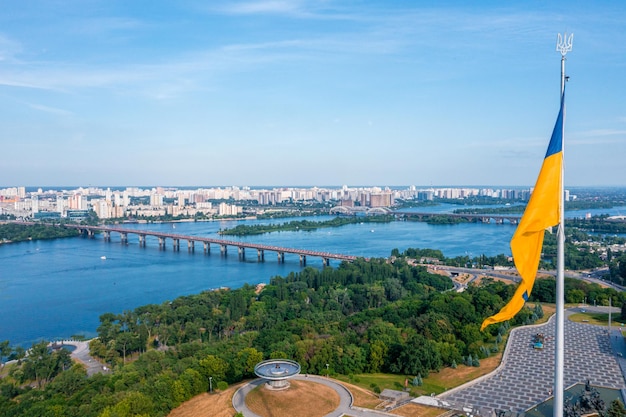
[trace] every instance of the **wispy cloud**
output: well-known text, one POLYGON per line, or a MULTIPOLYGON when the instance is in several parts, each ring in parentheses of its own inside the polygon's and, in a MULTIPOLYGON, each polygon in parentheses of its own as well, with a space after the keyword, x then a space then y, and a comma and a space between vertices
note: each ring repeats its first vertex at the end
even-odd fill
POLYGON ((57 108, 31 103, 27 103, 28 106, 33 109, 47 113, 63 116, 70 116, 74 114, 73 112, 57 108))
POLYGON ((27 80, 28 76, 17 76, 14 74, 6 72, 8 73, 0 74, 0 86, 15 87, 21 88, 38 89, 50 90, 51 89, 42 84, 38 82, 31 82, 27 80))
POLYGON ((117 33, 121 31, 133 30, 147 26, 146 22, 135 19, 123 17, 102 17, 100 18, 86 18, 72 23, 70 30, 79 33, 91 35, 96 34, 102 34, 117 33))
POLYGON ((342 7, 341 3, 328 0, 251 0, 249 1, 227 1, 216 4, 214 2, 208 7, 208 11, 222 14, 233 15, 265 15, 282 16, 294 18, 319 19, 335 20, 336 19, 352 19, 359 15, 353 11, 348 11, 342 7))
POLYGON ((70 92, 75 89, 90 88, 101 88, 124 89, 128 92, 137 91, 146 92, 153 88, 161 92, 149 96, 164 98, 171 97, 194 88, 216 75, 249 70, 278 63, 304 61, 326 57, 330 54, 337 56, 350 53, 388 53, 399 47, 393 40, 385 41, 373 38, 369 40, 356 37, 346 37, 337 40, 332 36, 322 36, 315 38, 296 39, 268 42, 227 44, 203 51, 189 51, 165 57, 159 62, 141 62, 125 64, 93 65, 74 62, 29 62, 23 61, 0 69, 0 85, 38 89, 70 92))
POLYGON ((12 40, 4 36, 0 35, 0 62, 5 61, 16 61, 15 56, 23 49, 19 43, 12 40))
POLYGON ((233 14, 291 14, 300 13, 304 10, 305 2, 301 1, 291 1, 269 0, 264 1, 231 2, 219 8, 221 12, 233 14))
POLYGON ((626 135, 626 130, 614 129, 594 129, 596 130, 591 130, 578 133, 578 136, 585 137, 601 137, 621 135, 626 135))
MULTIPOLYGON (((446 8, 435 9, 370 6, 363 8, 342 9, 336 3, 329 1, 268 0, 262 1, 222 2, 212 10, 235 15, 258 14, 276 14, 300 17, 317 15, 332 18, 339 16, 366 23, 342 26, 331 33, 317 30, 280 33, 274 36, 260 37, 256 42, 225 42, 214 46, 208 50, 190 49, 167 53, 149 62, 132 55, 124 57, 124 63, 88 65, 89 59, 79 61, 18 62, 0 69, 0 85, 63 91, 85 88, 112 88, 163 99, 174 97, 202 85, 211 84, 211 76, 236 73, 287 62, 294 63, 316 60, 329 62, 328 57, 340 59, 356 54, 396 54, 404 59, 415 59, 414 50, 423 47, 453 51, 456 58, 463 53, 469 55, 477 48, 494 48, 494 41, 504 48, 506 39, 513 34, 520 37, 541 31, 547 15, 521 12, 510 12, 505 9, 478 12, 446 8)), ((74 24, 74 30, 95 33, 122 32, 149 24, 134 18, 115 18, 86 19, 74 24)), ((15 56, 20 50, 20 45, 0 36, 0 60, 15 56)), ((441 58, 433 54, 428 65, 441 71, 442 66, 432 63, 441 58)))
POLYGON ((569 140, 570 143, 576 145, 600 145, 621 144, 626 143, 626 130, 614 129, 595 129, 597 130, 592 130, 580 132, 576 132, 572 134, 569 140))

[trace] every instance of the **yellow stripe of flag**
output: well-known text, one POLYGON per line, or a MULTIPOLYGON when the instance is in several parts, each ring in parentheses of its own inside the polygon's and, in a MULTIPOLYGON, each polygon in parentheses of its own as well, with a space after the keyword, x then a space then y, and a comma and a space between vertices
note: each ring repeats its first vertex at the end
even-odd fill
POLYGON ((515 316, 521 309, 530 296, 534 283, 542 250, 545 229, 557 225, 560 220, 560 213, 562 202, 561 188, 562 180, 563 150, 563 130, 564 96, 562 96, 560 111, 554 128, 549 146, 531 197, 510 244, 515 265, 521 277, 521 282, 511 300, 496 314, 485 319, 481 326, 481 331, 488 325, 508 320, 515 316))

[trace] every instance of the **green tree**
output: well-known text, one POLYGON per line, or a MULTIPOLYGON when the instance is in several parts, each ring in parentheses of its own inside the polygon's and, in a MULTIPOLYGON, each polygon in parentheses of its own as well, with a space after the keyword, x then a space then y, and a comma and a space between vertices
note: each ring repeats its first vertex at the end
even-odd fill
POLYGON ((0 342, 0 369, 3 365, 3 358, 8 357, 10 354, 12 350, 11 348, 8 339, 4 341, 0 342))
POLYGON ((442 365, 442 361, 440 356, 433 341, 426 340, 422 335, 417 334, 410 336, 404 345, 396 344, 390 349, 389 356, 391 359, 389 370, 394 373, 403 374, 420 374, 428 375, 428 371, 438 371, 442 365))
POLYGON ((582 303, 585 297, 585 292, 579 289, 572 289, 568 291, 567 292, 565 297, 567 303, 582 303))
POLYGON ((208 380, 211 376, 216 382, 218 381, 225 380, 225 377, 228 370, 228 366, 227 362, 220 358, 213 355, 209 355, 203 359, 199 362, 202 375, 208 380))
POLYGON ((83 389, 87 384, 87 375, 83 366, 76 364, 66 371, 59 374, 47 387, 50 391, 62 394, 69 397, 83 389))
POLYGON ((56 355, 49 350, 47 342, 43 341, 36 344, 32 345, 23 369, 25 378, 31 379, 35 380, 40 388, 52 379, 52 377, 57 373, 59 366, 56 355))
POLYGON ((129 332, 121 332, 116 338, 116 350, 122 352, 123 363, 126 363, 126 356, 128 352, 137 348, 138 337, 133 334, 129 332))
POLYGON ((381 340, 376 340, 369 345, 368 365, 368 371, 371 373, 375 373, 380 372, 385 360, 385 358, 387 355, 388 348, 386 344, 381 340))
POLYGON ((622 417, 626 416, 626 409, 623 403, 618 399, 614 399, 616 400, 612 401, 605 414, 603 414, 607 417, 622 417))
POLYGON ((236 367, 235 374, 241 375, 244 377, 250 377, 254 375, 254 369, 255 365, 263 360, 263 354, 252 347, 248 347, 243 349, 237 353, 237 361, 232 365, 236 367))
POLYGON ((123 399, 112 407, 108 407, 101 413, 99 417, 149 417, 154 415, 154 408, 149 397, 139 392, 131 391, 124 395, 123 399))

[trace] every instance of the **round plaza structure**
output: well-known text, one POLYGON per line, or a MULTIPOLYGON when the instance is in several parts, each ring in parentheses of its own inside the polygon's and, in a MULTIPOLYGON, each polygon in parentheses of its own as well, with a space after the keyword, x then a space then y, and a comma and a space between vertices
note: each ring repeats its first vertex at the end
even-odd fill
POLYGON ((300 365, 298 362, 286 359, 271 359, 260 362, 255 366, 254 371, 257 376, 266 380, 267 387, 278 390, 288 388, 290 384, 288 380, 289 379, 299 374, 301 369, 300 365))

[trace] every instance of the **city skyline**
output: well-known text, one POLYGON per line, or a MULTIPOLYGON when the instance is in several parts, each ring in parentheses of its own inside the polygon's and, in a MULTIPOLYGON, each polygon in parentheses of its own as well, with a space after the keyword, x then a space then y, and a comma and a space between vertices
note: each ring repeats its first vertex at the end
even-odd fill
POLYGON ((533 186, 559 109, 560 54, 556 52, 557 33, 575 33, 573 51, 568 55, 567 72, 571 79, 566 92, 565 187, 623 186, 626 169, 620 157, 626 153, 626 118, 621 77, 626 66, 626 33, 622 30, 626 5, 619 1, 583 2, 528 2, 518 5, 489 1, 467 6, 465 2, 298 1, 184 2, 175 4, 159 1, 147 4, 95 0, 88 3, 72 1, 5 5, 0 21, 0 110, 1 186, 19 185, 126 184, 239 184, 253 187, 274 184, 296 185, 367 184, 392 187, 407 184, 462 186, 533 186))

